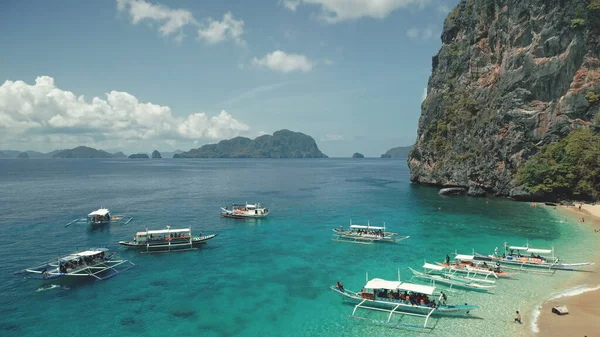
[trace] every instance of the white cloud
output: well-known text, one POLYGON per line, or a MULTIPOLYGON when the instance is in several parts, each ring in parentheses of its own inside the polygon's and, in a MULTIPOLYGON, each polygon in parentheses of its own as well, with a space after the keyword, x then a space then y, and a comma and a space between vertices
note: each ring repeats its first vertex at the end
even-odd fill
POLYGON ((148 103, 139 102, 136 97, 126 92, 112 91, 107 94, 105 99, 95 97, 88 101, 82 96, 77 96, 71 92, 56 87, 52 77, 42 76, 37 78, 33 86, 21 81, 6 81, 0 87, 0 143, 4 144, 26 142, 42 144, 47 143, 54 148, 66 148, 81 145, 96 145, 115 148, 148 140, 159 141, 171 144, 176 141, 183 141, 195 139, 216 140, 236 136, 249 130, 247 125, 235 119, 225 111, 211 118, 204 113, 191 114, 185 118, 175 117, 169 107, 148 103))
POLYGON ((329 23, 334 23, 366 17, 381 19, 385 18, 393 11, 410 6, 415 6, 419 8, 423 8, 432 2, 432 0, 293 0, 295 1, 284 0, 283 5, 294 12, 301 2, 304 5, 315 5, 321 8, 320 18, 329 23))
POLYGON ((425 101, 425 100, 427 96, 427 87, 425 87, 422 94, 422 102, 425 101))
POLYGON ((451 12, 451 8, 446 4, 439 4, 437 7, 437 11, 444 15, 445 15, 451 12))
POLYGON ((333 65, 334 63, 333 61, 327 58, 326 57, 323 61, 324 64, 327 65, 333 65))
POLYGON ((309 60, 306 56, 298 54, 288 54, 281 50, 277 50, 260 58, 255 58, 252 60, 252 64, 259 67, 266 67, 272 70, 287 73, 297 71, 307 72, 311 71, 315 64, 315 63, 309 60))
POLYGON ((279 88, 287 84, 287 82, 282 82, 266 85, 258 86, 241 93, 229 99, 222 104, 224 105, 228 105, 236 103, 245 100, 254 98, 263 94, 267 92, 270 92, 279 88))
POLYGON ((244 20, 235 20, 230 11, 224 14, 222 21, 217 21, 210 18, 206 19, 207 23, 203 27, 198 30, 198 38, 204 40, 209 44, 215 44, 230 39, 240 45, 244 45, 245 41, 241 38, 244 32, 244 20))
POLYGON ((301 1, 299 0, 284 0, 281 2, 283 6, 292 11, 296 11, 297 6, 299 5, 301 1))
POLYGON ((343 135, 333 134, 329 134, 329 133, 322 137, 321 136, 321 141, 325 141, 323 142, 330 141, 339 141, 344 140, 344 139, 343 135))
POLYGON ((436 31, 436 26, 432 25, 430 25, 426 28, 422 28, 422 29, 414 27, 410 28, 406 31, 406 35, 411 39, 416 40, 421 40, 425 41, 429 40, 434 37, 434 35, 436 31))
POLYGON ((160 24, 159 31, 164 36, 168 36, 177 32, 181 33, 175 38, 179 41, 184 38, 180 30, 186 25, 191 24, 195 24, 196 22, 191 12, 184 9, 170 9, 169 7, 162 5, 155 5, 142 0, 117 0, 117 8, 119 12, 127 12, 129 15, 132 23, 136 24, 142 21, 153 21, 160 24))

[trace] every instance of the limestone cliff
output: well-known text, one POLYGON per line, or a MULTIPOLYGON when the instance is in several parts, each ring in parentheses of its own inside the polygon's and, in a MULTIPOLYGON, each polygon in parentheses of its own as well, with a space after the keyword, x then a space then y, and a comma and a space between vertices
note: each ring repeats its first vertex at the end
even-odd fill
POLYGON ((482 190, 499 195, 523 195, 523 188, 515 186, 514 177, 518 168, 542 146, 555 142, 569 134, 572 130, 599 122, 600 68, 600 0, 462 0, 445 20, 440 51, 432 60, 433 69, 428 84, 428 95, 422 105, 417 141, 409 156, 408 162, 413 182, 438 185, 468 187, 474 194, 481 194, 482 190))

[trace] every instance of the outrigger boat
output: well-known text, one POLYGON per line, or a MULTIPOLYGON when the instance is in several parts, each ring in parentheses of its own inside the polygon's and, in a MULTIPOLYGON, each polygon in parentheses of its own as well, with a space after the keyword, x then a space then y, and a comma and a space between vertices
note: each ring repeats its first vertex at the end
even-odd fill
POLYGON ((479 283, 495 283, 495 281, 489 280, 482 280, 469 277, 458 276, 453 273, 448 273, 444 267, 427 263, 424 263, 423 268, 424 268, 424 272, 417 271, 409 267, 409 268, 414 274, 413 278, 417 278, 429 280, 434 284, 438 283, 446 285, 451 288, 457 288, 461 289, 487 293, 495 287, 495 285, 484 285, 479 283))
POLYGON ((477 257, 489 257, 494 261, 503 264, 514 265, 519 266, 522 270, 524 267, 543 268, 553 270, 558 270, 577 271, 584 267, 595 264, 590 262, 576 263, 562 263, 558 257, 554 256, 554 248, 550 249, 538 249, 530 247, 528 243, 524 246, 509 246, 506 242, 504 245, 505 250, 504 254, 499 255, 496 247, 495 251, 493 255, 487 255, 476 253, 477 257))
POLYGON ((398 281, 392 281, 376 278, 369 280, 367 275, 367 282, 360 293, 344 289, 343 285, 339 282, 335 285, 329 288, 351 302, 357 303, 350 317, 358 319, 366 320, 366 318, 355 315, 359 308, 368 310, 381 311, 389 314, 386 321, 375 321, 378 322, 419 328, 434 329, 426 325, 431 315, 441 316, 469 317, 471 311, 479 307, 472 305, 447 305, 446 300, 447 296, 443 292, 437 293, 435 287, 398 281), (406 315, 411 316, 420 317, 425 319, 423 325, 389 322, 392 318, 393 314, 406 315))
POLYGON ((250 218, 264 218, 269 214, 269 210, 266 208, 261 208, 259 204, 248 204, 247 202, 244 204, 239 204, 233 203, 230 210, 226 207, 221 209, 222 211, 220 215, 227 218, 243 219, 250 218))
POLYGON ((101 208, 88 214, 86 218, 79 218, 75 219, 64 225, 64 227, 67 227, 74 223, 86 223, 95 227, 99 226, 108 225, 114 222, 124 222, 124 224, 128 224, 134 218, 121 215, 112 215, 111 217, 110 211, 106 208, 101 208))
POLYGON ((440 262, 435 262, 439 265, 452 271, 460 273, 473 274, 487 277, 491 276, 495 278, 511 278, 514 273, 502 270, 499 263, 495 263, 489 258, 482 258, 472 255, 456 254, 453 263, 447 260, 444 263, 440 262))
POLYGON ((110 250, 106 248, 91 248, 84 251, 80 251, 65 255, 35 267, 25 269, 14 274, 26 274, 28 279, 48 280, 52 280, 65 277, 89 277, 98 280, 105 280, 117 275, 121 272, 134 267, 136 265, 127 260, 115 259, 116 253, 107 254, 110 250))
POLYGON ((191 228, 177 229, 172 229, 168 225, 164 230, 149 230, 137 232, 133 238, 133 241, 120 241, 119 244, 124 246, 145 249, 144 253, 157 252, 164 252, 179 251, 195 249, 200 245, 217 236, 219 234, 214 234, 203 236, 201 232, 199 236, 192 236, 191 228))
POLYGON ((365 225, 353 225, 350 219, 350 225, 348 230, 344 230, 342 226, 333 229, 335 238, 332 241, 366 244, 370 244, 374 242, 391 242, 391 243, 404 240, 409 238, 409 236, 400 236, 396 233, 386 231, 385 222, 383 227, 371 226, 369 222, 365 225))

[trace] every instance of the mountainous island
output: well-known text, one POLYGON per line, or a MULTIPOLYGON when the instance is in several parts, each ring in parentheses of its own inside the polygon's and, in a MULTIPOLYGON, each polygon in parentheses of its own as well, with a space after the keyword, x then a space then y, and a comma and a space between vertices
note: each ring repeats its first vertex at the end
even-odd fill
POLYGON ((80 146, 72 149, 62 150, 53 155, 52 158, 112 158, 112 154, 105 151, 92 148, 84 146, 80 146))
POLYGON ((178 154, 174 154, 173 158, 327 158, 327 156, 320 151, 314 139, 309 136, 299 132, 295 132, 288 130, 281 130, 273 133, 273 135, 263 135, 258 137, 253 140, 245 137, 238 137, 228 140, 223 140, 216 144, 203 145, 202 147, 178 154))
POLYGON ((148 154, 144 153, 135 153, 137 154, 132 154, 127 157, 130 159, 149 159, 149 158, 148 154))
POLYGON ((352 158, 364 158, 364 155, 360 153, 357 152, 353 154, 352 158))
POLYGON ((600 16, 600 0, 526 1, 506 1, 462 0, 445 20, 442 35, 442 47, 432 60, 432 73, 429 79, 426 98, 422 104, 416 143, 408 158, 412 182, 424 184, 465 187, 471 195, 491 194, 512 197, 519 200, 600 199, 600 16))
POLYGON ((152 153, 152 158, 155 159, 160 159, 162 158, 160 152, 156 150, 155 149, 152 153))
POLYGON ((381 155, 381 158, 404 158, 408 157, 409 154, 413 147, 413 145, 408 146, 400 147, 395 147, 390 149, 385 153, 381 155))

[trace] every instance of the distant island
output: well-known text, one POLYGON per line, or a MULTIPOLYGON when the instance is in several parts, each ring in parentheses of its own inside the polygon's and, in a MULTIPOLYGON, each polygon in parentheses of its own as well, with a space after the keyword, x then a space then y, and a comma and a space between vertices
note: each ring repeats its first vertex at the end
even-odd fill
POLYGON ((112 154, 112 158, 127 158, 127 156, 122 152, 120 151, 112 154))
POLYGON ((173 158, 327 158, 327 156, 320 151, 315 141, 312 137, 299 132, 295 132, 288 130, 281 130, 273 133, 273 135, 265 135, 257 137, 253 140, 245 137, 238 137, 228 140, 223 140, 216 144, 205 145, 197 149, 193 149, 189 151, 174 155, 173 158))
POLYGON ((29 159, 29 156, 27 152, 21 152, 17 157, 17 158, 22 159, 29 159))
POLYGON ((382 153, 381 158, 407 158, 414 145, 410 145, 412 146, 396 147, 392 148, 387 151, 383 155, 382 153))
POLYGON ((356 152, 358 153, 354 153, 352 157, 353 158, 364 158, 364 155, 360 153, 356 152))
POLYGON ((52 156, 52 158, 112 158, 112 155, 108 152, 84 146, 80 146, 75 148, 66 150, 62 150, 52 156))
POLYGON ((132 154, 127 158, 132 159, 149 159, 149 158, 148 154, 144 153, 138 153, 136 154, 132 154))
POLYGON ((155 159, 160 159, 162 158, 160 152, 156 150, 155 149, 152 153, 152 158, 155 159))

